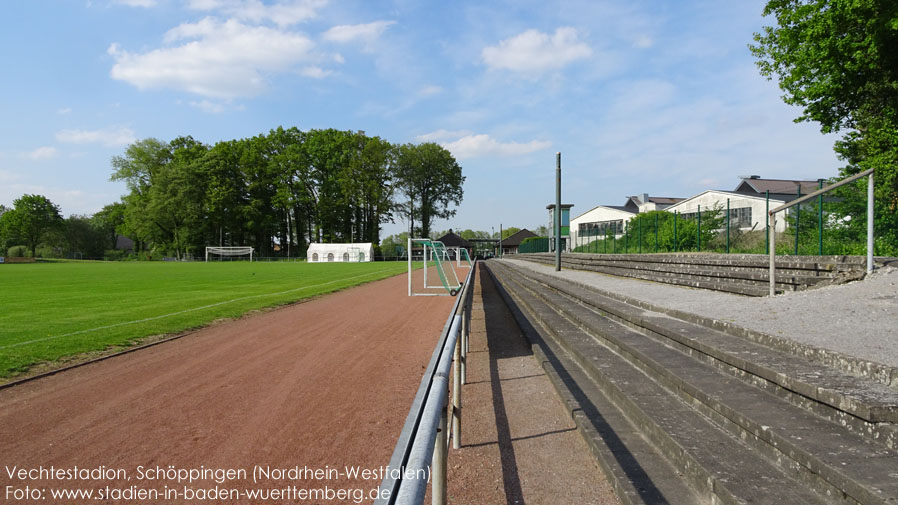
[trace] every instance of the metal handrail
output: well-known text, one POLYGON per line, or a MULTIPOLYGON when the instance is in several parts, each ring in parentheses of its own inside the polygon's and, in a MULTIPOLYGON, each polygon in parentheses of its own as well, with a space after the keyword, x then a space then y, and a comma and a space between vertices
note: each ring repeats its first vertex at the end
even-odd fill
POLYGON ((772 209, 768 211, 769 243, 769 297, 775 297, 775 214, 823 194, 844 185, 851 183, 864 177, 868 177, 867 228, 867 274, 872 273, 873 269, 873 218, 874 196, 874 174, 875 168, 871 168, 826 187, 772 209))
MULTIPOLYGON (((423 499, 426 488, 427 479, 418 478, 421 470, 427 471, 428 458, 432 457, 436 446, 446 447, 445 437, 439 445, 436 440, 439 433, 446 434, 446 414, 449 368, 453 361, 453 349, 460 350, 462 358, 454 360, 464 366, 467 352, 467 324, 468 298, 477 263, 469 271, 435 348, 397 442, 380 487, 375 505, 413 504, 419 505, 423 499), (407 475, 412 478, 402 479, 407 475)), ((454 390, 460 391, 460 375, 464 376, 464 369, 460 374, 456 368, 454 390)), ((454 411, 460 408, 460 398, 453 404, 454 411)), ((445 476, 442 477, 442 491, 445 496, 445 476)), ((460 436, 457 430, 453 435, 457 441, 460 436)), ((435 486, 439 476, 434 475, 433 480, 435 486)))

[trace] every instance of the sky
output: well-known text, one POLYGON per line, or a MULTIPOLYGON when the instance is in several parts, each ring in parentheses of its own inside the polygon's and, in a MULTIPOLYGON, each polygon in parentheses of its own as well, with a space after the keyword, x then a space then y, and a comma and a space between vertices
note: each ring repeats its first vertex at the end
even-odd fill
MULTIPOLYGON (((513 226, 530 229, 548 224, 547 204, 555 202, 555 152, 562 152, 562 200, 573 205, 572 217, 599 205, 623 205, 628 195, 689 197, 707 189, 734 190, 741 174, 786 179, 813 179, 836 176, 841 165, 831 149, 836 137, 822 135, 817 124, 792 122, 801 110, 783 104, 777 84, 760 75, 748 47, 754 33, 775 22, 762 16, 764 1, 663 0, 477 1, 428 2, 405 0, 50 0, 5 3, 0 28, 4 77, 0 81, 0 203, 8 207, 23 194, 43 194, 60 206, 63 214, 91 214, 127 193, 123 182, 110 182, 111 159, 136 140, 153 137, 166 141, 185 134, 206 143, 254 136, 278 127, 357 129, 395 143, 436 142, 450 150, 464 170, 464 198, 454 218, 434 222, 434 229, 487 230, 513 226)), ((400 219, 383 225, 382 236, 406 230, 407 224, 400 219)))

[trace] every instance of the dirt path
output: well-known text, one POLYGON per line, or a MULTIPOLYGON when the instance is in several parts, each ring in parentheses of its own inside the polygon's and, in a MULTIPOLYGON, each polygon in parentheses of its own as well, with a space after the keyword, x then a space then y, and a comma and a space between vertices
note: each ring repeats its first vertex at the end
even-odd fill
POLYGON ((422 374, 454 300, 448 297, 407 297, 406 276, 397 276, 278 310, 210 327, 184 338, 0 391, 0 503, 39 503, 10 496, 6 487, 44 489, 44 503, 184 503, 185 495, 165 499, 166 486, 183 494, 186 487, 234 489, 242 493, 240 498, 214 502, 264 503, 264 499, 246 499, 247 489, 284 489, 286 494, 268 503, 370 503, 367 493, 380 485, 380 475, 352 479, 343 473, 344 465, 376 469, 388 462, 422 374), (246 478, 216 482, 215 478, 186 483, 170 479, 142 480, 137 472, 140 465, 154 469, 230 469, 247 472, 246 478), (157 499, 117 500, 50 499, 50 489, 66 488, 105 491, 105 487, 155 489, 162 493, 157 499), (12 468, 32 470, 52 467, 59 469, 123 469, 127 475, 111 479, 59 480, 33 473, 22 479, 8 475, 12 468), (253 482, 253 466, 326 471, 322 480, 306 473, 303 479, 253 482), (303 489, 328 487, 332 494, 302 497, 303 489))
POLYGON ((533 356, 516 323, 497 291, 490 276, 481 268, 477 272, 471 316, 471 337, 462 407, 462 449, 449 451, 448 499, 450 504, 475 503, 533 505, 617 505, 618 501, 563 406, 541 366, 533 356))

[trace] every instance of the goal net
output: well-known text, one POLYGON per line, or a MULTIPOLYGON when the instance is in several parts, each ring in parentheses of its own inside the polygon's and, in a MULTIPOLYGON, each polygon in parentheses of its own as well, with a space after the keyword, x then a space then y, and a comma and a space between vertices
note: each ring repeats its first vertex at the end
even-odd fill
POLYGON ((249 246, 207 246, 205 249, 205 261, 210 261, 210 257, 213 260, 223 261, 244 260, 247 255, 250 262, 252 261, 254 248, 249 246))
POLYGON ((421 296, 456 295, 459 291, 461 286, 449 252, 442 242, 425 239, 419 239, 409 238, 408 243, 408 276, 409 296, 421 296))

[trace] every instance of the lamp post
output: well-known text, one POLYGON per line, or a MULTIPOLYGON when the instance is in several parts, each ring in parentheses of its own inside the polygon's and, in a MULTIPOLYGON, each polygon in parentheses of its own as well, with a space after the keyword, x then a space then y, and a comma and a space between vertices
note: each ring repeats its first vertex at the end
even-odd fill
POLYGON ((561 271, 561 239, 560 235, 561 229, 561 153, 557 151, 556 158, 556 201, 554 217, 555 239, 555 271, 561 271))

